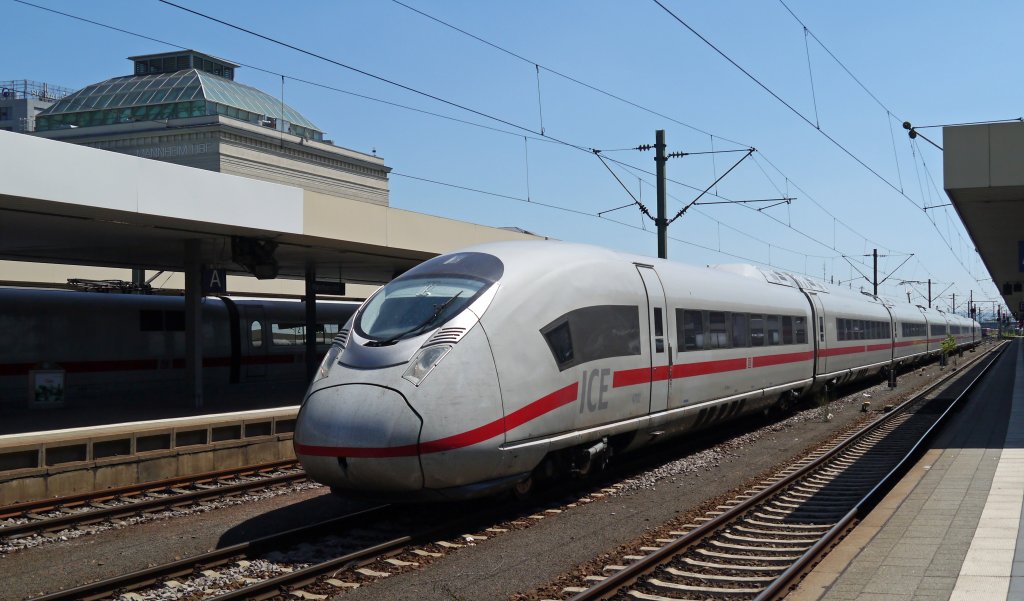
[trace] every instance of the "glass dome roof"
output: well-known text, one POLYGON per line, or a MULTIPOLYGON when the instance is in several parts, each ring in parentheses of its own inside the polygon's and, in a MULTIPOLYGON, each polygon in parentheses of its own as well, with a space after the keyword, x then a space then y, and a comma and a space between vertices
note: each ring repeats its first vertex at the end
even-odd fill
POLYGON ((151 118, 163 119, 211 114, 221 114, 249 121, 257 121, 267 118, 290 123, 299 135, 322 139, 322 130, 291 107, 270 95, 255 88, 196 69, 189 69, 170 73, 116 77, 84 88, 66 97, 39 114, 42 124, 52 124, 51 128, 59 127, 63 124, 95 125, 151 118), (68 119, 72 114, 101 111, 109 115, 123 115, 120 119, 68 119), (174 106, 178 109, 139 111, 143 107, 174 106))

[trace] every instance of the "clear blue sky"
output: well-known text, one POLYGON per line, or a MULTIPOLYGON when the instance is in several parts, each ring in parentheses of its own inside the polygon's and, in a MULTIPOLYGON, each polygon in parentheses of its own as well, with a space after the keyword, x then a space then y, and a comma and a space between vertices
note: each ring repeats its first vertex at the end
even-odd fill
MULTIPOLYGON (((879 248, 882 278, 915 253, 881 288, 886 295, 923 301, 926 286, 895 283, 932 278, 946 308, 954 291, 960 312, 970 289, 977 299, 1001 299, 951 206, 922 212, 920 207, 949 203, 942 189, 942 153, 919 139, 913 148, 900 122, 928 125, 1014 118, 1024 114, 1018 60, 1022 2, 813 2, 809 0, 693 2, 662 0, 677 16, 879 174, 875 176, 649 0, 480 2, 403 0, 411 6, 527 58, 525 62, 442 25, 389 0, 280 2, 179 0, 182 5, 531 130, 552 137, 587 148, 613 150, 653 143, 655 129, 666 129, 669 151, 698 152, 754 147, 759 150, 728 175, 706 201, 794 197, 793 203, 755 211, 759 205, 698 205, 670 226, 669 258, 689 263, 758 262, 827 279, 846 281, 860 276, 841 255, 852 257, 869 277, 871 249, 879 248), (663 114, 654 115, 569 81, 554 70, 663 114), (877 99, 860 87, 820 44, 828 48, 877 99)), ((653 227, 634 206, 597 217, 593 215, 633 201, 595 156, 359 74, 151 0, 31 0, 36 4, 253 66, 493 128, 498 132, 286 79, 284 100, 305 114, 338 145, 380 155, 395 172, 391 180, 391 206, 494 226, 517 226, 539 234, 650 255, 657 253, 653 227), (433 184, 402 176, 424 178, 535 202, 526 202, 433 184)), ((175 49, 7 0, 0 0, 5 42, 0 79, 31 79, 75 88, 132 71, 128 56, 175 49)), ((743 154, 676 157, 668 163, 671 216, 743 154)), ((654 176, 612 164, 622 181, 654 212, 654 176)), ((243 66, 235 79, 280 95, 281 78, 243 66)), ((605 156, 654 172, 653 152, 617 151, 605 156)), ((941 129, 921 130, 941 146, 941 129)))

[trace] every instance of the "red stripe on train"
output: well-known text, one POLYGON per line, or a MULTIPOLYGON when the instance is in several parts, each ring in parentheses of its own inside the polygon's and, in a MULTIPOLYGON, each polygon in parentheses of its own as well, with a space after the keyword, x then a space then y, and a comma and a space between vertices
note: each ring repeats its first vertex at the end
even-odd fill
POLYGON ((777 365, 795 362, 809 361, 814 359, 813 351, 802 352, 763 356, 752 358, 752 366, 755 368, 759 367, 777 365))
POLYGON ((491 439, 565 405, 577 401, 579 383, 574 383, 543 397, 504 417, 469 431, 417 445, 413 444, 394 447, 335 447, 295 444, 295 451, 300 454, 315 456, 331 456, 357 458, 384 458, 405 457, 453 450, 473 445, 491 439))

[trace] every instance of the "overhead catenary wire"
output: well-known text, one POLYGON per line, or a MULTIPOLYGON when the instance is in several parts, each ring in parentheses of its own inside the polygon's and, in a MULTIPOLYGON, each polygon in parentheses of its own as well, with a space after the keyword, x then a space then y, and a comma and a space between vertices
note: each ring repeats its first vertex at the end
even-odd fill
MULTIPOLYGON (((560 211, 610 222, 625 227, 652 235, 656 233, 642 227, 627 223, 618 220, 579 210, 552 204, 528 200, 524 198, 441 181, 436 179, 426 178, 398 172, 392 171, 393 175, 400 177, 452 188, 486 195, 502 199, 515 201, 560 211)), ((755 258, 720 250, 687 240, 670 237, 675 242, 744 261, 754 264, 769 265, 763 261, 755 258)), ((791 271, 817 279, 814 275, 801 272, 796 269, 791 271)), ((788 251, 797 254, 802 254, 795 251, 788 251)))
MULTIPOLYGON (((541 141, 556 144, 564 144, 548 136, 541 137, 525 135, 413 107, 357 93, 316 82, 284 74, 240 61, 232 61, 242 66, 309 85, 420 113, 512 136, 521 136, 528 140, 541 141)), ((148 36, 71 14, 21 0, 14 0, 22 4, 132 36, 185 50, 186 46, 148 36)), ((518 200, 518 198, 510 196, 463 186, 462 189, 487 195, 504 197, 518 200)), ((453 187, 460 187, 455 185, 398 173, 394 174, 398 176, 453 187)), ((652 173, 630 164, 608 157, 609 160, 629 168, 653 175, 652 173)), ((702 191, 698 187, 670 178, 669 181, 696 191, 702 191)), ((587 150, 578 145, 567 144, 572 147, 581 150, 587 150)), ((636 150, 634 146, 627 150, 636 150)), ((527 203, 531 200, 528 194, 527 203)), ((584 212, 580 213, 590 215, 584 212)))
MULTIPOLYGON (((681 121, 649 107, 640 104, 566 74, 545 66, 537 61, 524 56, 417 8, 411 6, 399 0, 391 0, 396 4, 405 8, 443 26, 475 40, 509 56, 513 57, 529 65, 537 66, 551 73, 567 80, 648 113, 665 119, 688 128, 696 132, 703 133, 709 136, 711 140, 711 148, 714 152, 714 138, 718 137, 724 141, 746 148, 752 146, 704 130, 681 121)), ((813 203, 834 219, 840 222, 846 229, 863 238, 867 238, 839 219, 807 194, 813 203)), ((762 158, 768 162, 774 169, 789 180, 781 170, 762 153, 760 153, 762 158)), ((713 175, 717 181, 717 169, 714 163, 716 155, 712 154, 713 175)), ((713 195, 720 197, 716 186, 713 195)), ((681 183, 669 178, 670 183, 681 183)), ((700 190, 686 184, 682 184, 695 190, 700 190)), ((873 241, 878 246, 885 246, 873 241)), ((834 59, 838 62, 837 58, 833 55, 834 59)))
MULTIPOLYGON (((361 97, 378 102, 383 102, 401 108, 408 110, 412 110, 437 117, 467 124, 476 127, 481 127, 509 135, 522 135, 516 132, 512 132, 498 128, 495 128, 477 123, 462 120, 445 115, 433 113, 412 107, 401 105, 397 103, 391 103, 370 97, 357 94, 343 90, 333 88, 334 91, 361 97)), ((583 146, 557 140, 542 134, 538 134, 534 129, 523 127, 510 121, 506 121, 483 112, 479 111, 474 113, 489 119, 497 119, 498 122, 502 123, 514 128, 521 129, 526 132, 542 136, 540 137, 526 136, 527 138, 545 141, 551 143, 561 143, 583 151, 588 151, 591 150, 583 146)), ((148 36, 146 36, 118 28, 109 26, 93 21, 86 19, 82 19, 78 17, 43 7, 26 2, 20 2, 24 4, 47 10, 82 20, 97 25, 105 27, 131 35, 137 35, 140 37, 161 43, 168 43, 148 36)), ((292 77, 289 76, 290 79, 304 83, 328 89, 332 89, 332 88, 319 83, 292 77)), ((459 110, 468 110, 471 112, 475 111, 469 107, 465 107, 458 103, 447 101, 451 106, 461 109, 459 110)), ((250 65, 245 65, 254 69, 270 73, 274 73, 274 72, 250 65)), ((424 93, 426 96, 442 102, 446 102, 446 100, 424 93)), ((703 130, 684 124, 694 130, 703 132, 703 130)), ((723 139, 723 140, 735 143, 735 142, 721 136, 716 136, 723 139)), ((168 44, 179 48, 183 48, 185 47, 174 44, 168 44)), ((713 139, 715 136, 707 131, 708 135, 713 139)), ((174 5, 174 3, 168 2, 164 2, 165 4, 174 5)), ((223 24, 231 26, 228 23, 221 21, 223 24)), ((189 12, 197 12, 187 9, 182 10, 189 10, 189 12)), ((561 76, 564 74, 558 73, 555 74, 561 76)), ((248 32, 257 35, 260 35, 253 32, 248 32)), ((381 81, 386 81, 383 77, 381 81)), ((856 233, 856 231, 849 228, 850 229, 856 233)), ((402 87, 401 84, 396 84, 402 87)))
MULTIPOLYGON (((408 106, 363 95, 303 79, 289 76, 293 80, 315 86, 334 91, 359 97, 366 99, 417 112, 485 129, 508 135, 522 135, 515 132, 511 132, 506 130, 459 119, 447 115, 443 115, 408 106)), ((175 47, 184 49, 185 47, 180 45, 171 43, 125 30, 73 15, 59 11, 54 11, 45 7, 41 7, 21 0, 15 0, 24 4, 80 20, 96 25, 121 32, 129 35, 133 35, 175 47)), ((590 151, 581 145, 564 142, 548 136, 525 136, 529 139, 545 141, 551 143, 557 143, 566 145, 582 151, 590 151)), ((708 192, 689 184, 672 179, 669 180, 675 183, 703 193, 708 195, 708 192)), ((239 62, 240 65, 276 75, 282 75, 276 72, 252 65, 249 65, 239 62)), ((519 128, 532 133, 538 133, 533 130, 519 126, 503 120, 499 119, 499 121, 510 124, 513 127, 519 128)), ((587 87, 593 87, 578 80, 560 73, 555 74, 565 77, 587 87)), ((684 124, 692 129, 706 133, 713 138, 715 134, 684 124)), ((267 37, 259 34, 242 29, 242 30, 265 39, 267 37)), ((199 13, 182 7, 182 10, 203 16, 199 13)), ((221 20, 212 18, 217 22, 230 26, 231 25, 221 20)), ((721 136, 716 136, 731 143, 737 143, 721 136)), ((171 2, 163 2, 166 4, 178 7, 171 2)), ((485 43, 491 44, 480 38, 473 36, 485 43)), ((620 161, 616 161, 625 166, 629 164, 620 161)), ((462 106, 457 103, 450 103, 454 106, 462 106)), ((603 91, 601 92, 615 97, 616 96, 603 91)), ((485 113, 479 112, 477 114, 486 115, 485 113)), ((630 104, 635 104, 628 101, 624 101, 630 104)), ((772 166, 778 171, 778 167, 772 166)), ((609 158, 609 160, 615 161, 616 160, 609 158)))
MULTIPOLYGON (((671 10, 660 0, 651 0, 666 13, 703 42, 752 81, 803 121, 812 127, 844 153, 917 208, 922 209, 896 185, 864 161, 822 128, 818 127, 805 115, 794 107, 714 44, 671 10)), ((888 110, 873 94, 850 73, 853 78, 884 108, 888 110)), ((958 256, 954 252, 954 256, 963 269, 970 275, 969 271, 958 256)), ((941 239, 941 232, 938 232, 941 239)))
MULTIPOLYGON (((525 63, 536 66, 552 74, 598 93, 634 107, 649 114, 662 118, 696 132, 708 135, 714 135, 705 130, 662 113, 656 110, 581 80, 535 61, 475 34, 398 0, 391 0, 396 4, 405 8, 441 25, 478 41, 525 63)), ((717 136, 722 140, 740 146, 746 147, 750 145, 721 136, 717 136)))

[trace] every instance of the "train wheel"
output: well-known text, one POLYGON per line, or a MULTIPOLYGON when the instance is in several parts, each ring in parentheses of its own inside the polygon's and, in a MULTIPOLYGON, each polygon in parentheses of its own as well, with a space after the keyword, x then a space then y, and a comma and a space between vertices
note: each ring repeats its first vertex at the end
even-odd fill
POLYGON ((524 500, 529 499, 534 491, 535 487, 535 483, 533 473, 516 483, 513 489, 513 494, 517 499, 524 500))

